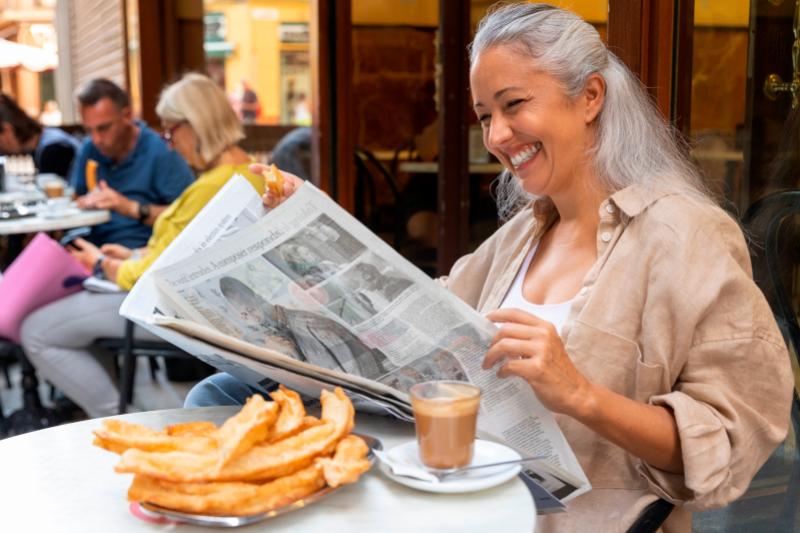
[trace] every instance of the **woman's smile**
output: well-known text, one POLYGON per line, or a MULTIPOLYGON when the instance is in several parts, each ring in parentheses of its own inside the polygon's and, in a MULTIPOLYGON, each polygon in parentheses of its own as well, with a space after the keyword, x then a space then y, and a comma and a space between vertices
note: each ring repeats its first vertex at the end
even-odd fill
POLYGON ((542 146, 542 142, 532 143, 525 146, 514 155, 509 157, 516 170, 520 170, 531 165, 528 165, 535 159, 538 152, 542 146))

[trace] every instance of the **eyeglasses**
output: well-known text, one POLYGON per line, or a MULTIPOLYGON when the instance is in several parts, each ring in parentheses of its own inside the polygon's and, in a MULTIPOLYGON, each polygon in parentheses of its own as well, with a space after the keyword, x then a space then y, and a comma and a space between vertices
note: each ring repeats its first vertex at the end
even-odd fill
POLYGON ((175 132, 182 126, 187 123, 186 121, 182 121, 170 128, 165 128, 165 130, 162 134, 161 137, 170 149, 173 147, 173 142, 172 138, 175 132))

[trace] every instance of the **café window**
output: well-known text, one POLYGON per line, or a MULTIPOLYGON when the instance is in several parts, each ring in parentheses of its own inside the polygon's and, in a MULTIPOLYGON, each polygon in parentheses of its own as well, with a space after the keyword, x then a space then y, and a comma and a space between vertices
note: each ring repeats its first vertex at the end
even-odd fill
POLYGON ((261 1, 251 0, 235 2, 204 0, 204 45, 206 73, 222 87, 243 123, 253 125, 309 125, 311 121, 311 89, 309 59, 309 36, 310 2, 261 1))

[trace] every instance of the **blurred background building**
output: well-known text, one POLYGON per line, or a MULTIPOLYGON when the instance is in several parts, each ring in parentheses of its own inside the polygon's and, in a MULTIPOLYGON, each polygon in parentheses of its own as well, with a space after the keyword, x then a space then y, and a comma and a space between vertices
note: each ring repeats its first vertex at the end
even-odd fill
MULTIPOLYGON (((8 41, 38 48, 51 54, 58 53, 58 46, 54 24, 56 0, 0 0, 0 38, 8 41)), ((32 116, 38 117, 42 111, 46 102, 55 99, 55 83, 53 70, 49 69, 43 72, 36 72, 15 65, 0 69, 0 90, 16 99, 21 107, 32 116)), ((1 65, 5 58, 0 58, 1 65)))

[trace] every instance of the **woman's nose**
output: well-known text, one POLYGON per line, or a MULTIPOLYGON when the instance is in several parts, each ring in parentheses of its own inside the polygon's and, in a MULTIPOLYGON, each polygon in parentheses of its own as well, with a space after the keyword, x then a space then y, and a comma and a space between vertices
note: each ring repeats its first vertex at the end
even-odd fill
POLYGON ((513 136, 513 131, 505 120, 501 119, 493 119, 490 125, 486 140, 487 148, 492 149, 498 149, 507 143, 513 136))

